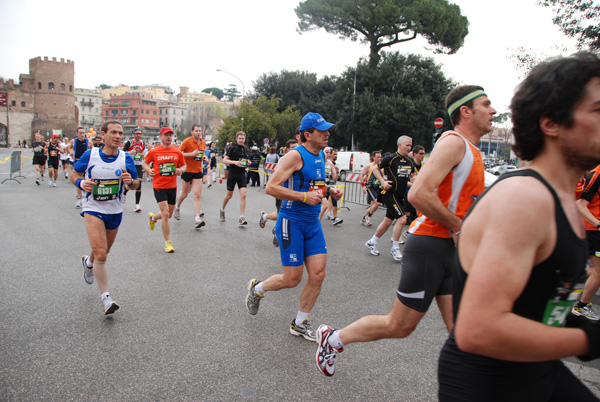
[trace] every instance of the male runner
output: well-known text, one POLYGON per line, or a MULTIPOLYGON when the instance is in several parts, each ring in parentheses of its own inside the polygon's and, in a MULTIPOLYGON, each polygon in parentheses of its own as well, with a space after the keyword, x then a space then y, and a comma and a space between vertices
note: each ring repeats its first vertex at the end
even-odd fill
POLYGON ((34 138, 35 140, 32 144, 32 151, 34 154, 32 163, 35 168, 36 178, 35 184, 40 185, 41 180, 42 182, 43 180, 46 161, 46 156, 45 152, 46 142, 43 141, 43 137, 38 133, 35 133, 34 138))
POLYGON ((64 137, 62 141, 59 143, 60 151, 60 159, 64 174, 66 179, 70 178, 69 177, 71 165, 70 156, 70 145, 68 137, 64 137))
POLYGON ((119 121, 109 121, 102 125, 101 132, 106 144, 101 148, 94 148, 84 153, 75 164, 70 180, 79 189, 85 192, 81 214, 84 218, 90 245, 92 249, 90 256, 82 256, 81 260, 84 268, 84 279, 86 283, 92 284, 95 277, 100 292, 105 316, 111 314, 119 309, 119 305, 113 301, 108 288, 108 277, 106 265, 107 256, 115 240, 122 217, 121 197, 124 184, 128 184, 132 189, 136 187, 138 182, 136 169, 131 156, 119 150, 123 135, 123 127, 119 121))
MULTIPOLYGON (((319 295, 324 278, 327 255, 325 240, 319 218, 320 206, 325 190, 325 156, 322 150, 327 145, 329 133, 334 124, 326 122, 322 116, 316 113, 308 113, 303 118, 299 129, 302 144, 285 155, 280 161, 266 188, 266 193, 283 200, 276 225, 276 231, 280 246, 280 251, 284 274, 276 274, 261 282, 255 279, 249 281, 246 303, 249 313, 254 315, 258 312, 260 300, 264 297, 266 292, 296 287, 301 282, 305 265, 309 277, 300 296, 300 305, 296 318, 292 320, 289 332, 296 336, 301 336, 310 341, 315 341, 315 331, 310 325, 308 317, 319 295)), ((341 189, 331 188, 332 197, 339 199, 342 194, 341 189)))
POLYGON ((217 158, 217 152, 215 148, 215 142, 213 141, 210 145, 210 162, 211 180, 212 182, 216 182, 216 178, 217 158))
POLYGON ((572 313, 576 315, 583 316, 592 320, 600 320, 600 318, 594 311, 592 307, 592 298, 596 293, 600 287, 600 184, 600 164, 590 172, 586 178, 583 192, 577 201, 577 205, 584 220, 588 244, 588 254, 593 266, 588 269, 589 275, 579 302, 573 306, 572 313))
MULTIPOLYGON (((134 211, 139 213, 141 210, 140 204, 142 187, 143 167, 143 160, 146 148, 142 139, 142 130, 138 127, 133 130, 134 139, 126 141, 122 149, 122 150, 130 154, 134 161, 139 179, 140 177, 139 184, 135 191, 135 204, 134 211)), ((124 193, 126 195, 128 190, 127 188, 124 193)))
POLYGON ((180 176, 185 168, 185 160, 181 151, 172 145, 174 133, 170 127, 161 127, 160 134, 161 145, 155 147, 149 150, 143 161, 143 168, 147 175, 152 178, 154 194, 160 210, 157 214, 149 213, 149 227, 152 232, 155 227, 155 223, 162 218, 161 225, 162 232, 165 240, 165 253, 173 253, 174 251, 170 237, 170 230, 169 219, 172 217, 175 206, 177 195, 177 176, 180 176), (149 163, 153 163, 152 169, 149 163))
MULTIPOLYGON (((454 277, 453 301, 456 323, 441 352, 438 371, 440 401, 595 401, 599 400, 559 360, 574 355, 585 361, 600 357, 600 322, 569 314, 579 291, 577 284, 585 269, 587 250, 584 227, 574 196, 575 184, 584 170, 600 164, 600 59, 591 53, 581 53, 574 56, 543 62, 534 67, 518 88, 511 102, 514 144, 513 149, 520 159, 532 161, 528 168, 504 174, 477 201, 462 224, 454 277)), ((429 167, 431 160, 423 167, 423 172, 429 167)))
POLYGON ((399 238, 403 228, 407 220, 403 207, 403 202, 407 188, 411 183, 411 179, 416 171, 414 161, 407 156, 412 147, 412 138, 408 136, 400 136, 397 141, 398 148, 397 152, 383 158, 373 169, 373 173, 376 178, 384 187, 381 193, 382 203, 386 205, 386 215, 384 219, 380 224, 372 238, 364 244, 370 250, 371 254, 377 256, 380 254, 377 248, 378 240, 383 236, 394 221, 393 236, 393 244, 390 253, 394 260, 399 262, 402 261, 402 255, 399 248, 399 238), (381 172, 382 168, 388 180, 385 180, 381 172))
POLYGON ((183 140, 178 149, 184 154, 186 168, 181 177, 182 181, 182 189, 177 198, 174 213, 175 219, 180 220, 180 206, 192 189, 194 196, 194 202, 195 220, 194 227, 198 229, 205 225, 205 221, 202 220, 201 203, 202 199, 203 169, 203 164, 208 161, 205 155, 206 143, 202 136, 202 130, 200 125, 193 125, 191 131, 191 136, 183 140))
POLYGON ((48 156, 49 187, 50 186, 56 187, 56 181, 58 176, 60 151, 59 137, 57 134, 53 134, 50 142, 46 146, 46 152, 48 156))
MULTIPOLYGON (((396 299, 391 311, 385 316, 376 315, 366 316, 338 331, 326 325, 320 326, 317 332, 318 339, 317 366, 327 376, 333 375, 338 354, 350 343, 372 341, 387 338, 405 338, 413 332, 435 297, 448 331, 452 330, 451 274, 455 259, 455 239, 462 220, 474 198, 484 190, 484 167, 480 151, 475 147, 481 137, 492 129, 493 116, 496 112, 480 86, 461 86, 452 90, 448 95, 445 102, 455 130, 444 133, 436 145, 427 163, 423 167, 409 193, 410 201, 423 215, 413 222, 410 235, 405 245, 402 272, 396 299)), ((409 143, 399 140, 399 148, 404 145, 406 154, 410 149, 409 143)), ((396 170, 392 170, 387 177, 396 176, 396 170)), ((384 165, 385 157, 379 165, 384 165)))
MULTIPOLYGON (((92 147, 90 142, 85 136, 85 130, 81 127, 77 128, 76 136, 73 140, 71 144, 72 154, 73 163, 76 163, 81 157, 85 151, 92 147)), ((77 186, 76 193, 76 197, 77 199, 76 204, 76 208, 81 208, 81 201, 82 193, 81 189, 77 186)))
POLYGON ((246 139, 246 135, 242 130, 236 133, 236 144, 229 147, 223 161, 224 165, 229 167, 229 172, 227 178, 227 190, 220 212, 220 220, 225 222, 225 209, 227 204, 232 197, 236 184, 238 186, 240 194, 240 211, 239 226, 247 225, 244 215, 245 213, 247 188, 246 173, 246 168, 248 165, 248 153, 247 149, 244 145, 246 139))
POLYGON ((371 156, 371 162, 363 168, 363 170, 359 176, 359 181, 361 184, 363 194, 367 194, 367 199, 369 206, 365 214, 361 220, 361 224, 365 226, 372 226, 371 218, 373 214, 378 208, 381 203, 379 201, 379 197, 381 189, 381 185, 373 173, 374 169, 382 159, 381 151, 374 151, 371 156))

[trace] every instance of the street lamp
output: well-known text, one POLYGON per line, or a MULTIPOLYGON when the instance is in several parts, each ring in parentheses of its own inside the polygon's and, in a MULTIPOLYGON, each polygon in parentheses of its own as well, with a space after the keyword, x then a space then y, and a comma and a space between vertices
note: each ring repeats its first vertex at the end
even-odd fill
POLYGON ((243 131, 244 123, 244 104, 245 90, 245 86, 242 80, 238 77, 233 74, 223 70, 219 69, 215 70, 218 72, 222 72, 232 76, 238 80, 239 80, 242 85, 243 89, 242 98, 242 108, 241 127, 241 131, 243 131))

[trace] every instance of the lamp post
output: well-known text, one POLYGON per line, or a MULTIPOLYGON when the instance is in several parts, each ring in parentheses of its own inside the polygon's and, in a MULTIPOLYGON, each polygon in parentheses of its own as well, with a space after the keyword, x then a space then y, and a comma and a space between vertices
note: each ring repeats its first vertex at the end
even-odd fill
POLYGON ((238 77, 233 74, 223 70, 219 69, 215 70, 218 72, 222 72, 232 76, 237 79, 241 83, 243 88, 242 99, 242 108, 241 127, 241 131, 243 131, 244 123, 244 104, 245 90, 245 86, 242 80, 238 77))

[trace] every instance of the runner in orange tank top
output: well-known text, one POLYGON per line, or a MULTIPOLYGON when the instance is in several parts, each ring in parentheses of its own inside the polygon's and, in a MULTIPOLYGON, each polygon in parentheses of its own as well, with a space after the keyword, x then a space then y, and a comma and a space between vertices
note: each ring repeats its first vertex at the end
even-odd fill
POLYGON ((484 190, 484 169, 481 156, 476 145, 481 137, 492 130, 492 122, 495 111, 483 89, 478 86, 460 86, 451 91, 446 99, 446 106, 455 129, 444 134, 437 143, 428 160, 420 171, 408 194, 409 201, 421 214, 411 230, 403 250, 402 273, 396 299, 391 311, 385 316, 374 315, 366 316, 338 331, 327 325, 321 325, 317 331, 318 350, 316 356, 317 366, 324 375, 331 376, 335 372, 335 361, 345 345, 357 342, 365 342, 388 338, 404 338, 411 334, 435 297, 448 331, 452 330, 453 322, 452 316, 451 275, 454 265, 455 241, 463 218, 474 197, 484 190))

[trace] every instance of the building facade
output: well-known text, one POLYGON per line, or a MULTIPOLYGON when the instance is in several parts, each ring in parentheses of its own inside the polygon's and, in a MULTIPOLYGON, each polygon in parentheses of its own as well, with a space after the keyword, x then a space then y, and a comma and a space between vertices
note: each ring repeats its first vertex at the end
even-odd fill
POLYGON ((87 131, 92 127, 96 132, 100 132, 100 128, 102 124, 102 95, 100 91, 80 88, 75 88, 75 99, 76 105, 79 111, 79 116, 78 125, 87 131))
POLYGON ((26 140, 31 143, 34 133, 40 132, 45 138, 49 138, 52 132, 61 132, 65 135, 71 136, 75 134, 78 124, 78 111, 75 104, 74 85, 74 62, 69 60, 44 57, 37 57, 29 60, 29 74, 20 74, 18 85, 11 79, 6 81, 0 77, 0 92, 7 93, 8 101, 6 113, 0 112, 0 144, 4 138, 4 145, 14 146, 20 141, 26 140))

